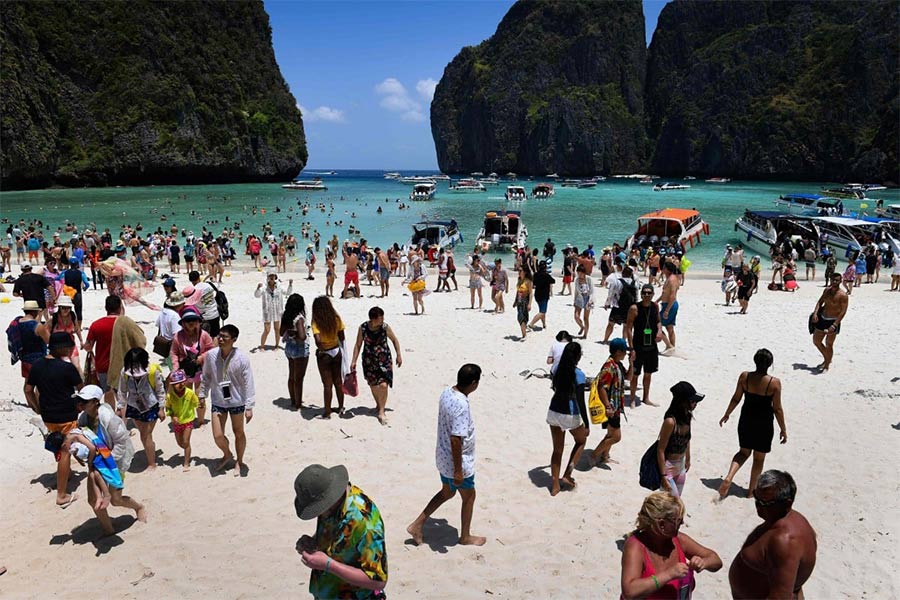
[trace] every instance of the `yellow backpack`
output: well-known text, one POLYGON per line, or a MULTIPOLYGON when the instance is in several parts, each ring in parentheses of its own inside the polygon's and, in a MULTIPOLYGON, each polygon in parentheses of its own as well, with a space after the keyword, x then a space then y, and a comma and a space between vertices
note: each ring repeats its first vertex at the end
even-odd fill
POLYGON ((599 378, 595 378, 591 384, 588 405, 588 410, 592 424, 598 425, 607 421, 608 419, 605 406, 599 394, 598 387, 599 378))

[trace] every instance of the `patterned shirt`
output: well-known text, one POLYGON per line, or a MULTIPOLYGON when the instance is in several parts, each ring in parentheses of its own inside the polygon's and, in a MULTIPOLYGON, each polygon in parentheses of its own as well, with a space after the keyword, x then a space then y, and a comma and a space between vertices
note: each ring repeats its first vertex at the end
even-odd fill
MULTIPOLYGON (((317 549, 323 552, 335 561, 363 570, 371 580, 387 582, 388 566, 384 535, 384 525, 378 508, 357 486, 350 484, 342 509, 330 515, 319 517, 316 532, 317 549)), ((314 598, 329 599, 365 599, 383 597, 380 592, 355 587, 329 572, 314 570, 311 575, 309 589, 314 598)))
POLYGON ((608 416, 613 417, 618 416, 621 412, 625 390, 625 369, 621 364, 613 358, 609 357, 602 367, 600 372, 597 377, 600 383, 606 390, 609 401, 614 410, 614 414, 608 416))
POLYGON ((451 437, 462 437, 462 470, 464 479, 474 475, 475 455, 475 429, 467 396, 452 387, 447 387, 440 397, 436 454, 436 465, 441 475, 450 478, 454 478, 454 465, 452 453, 451 437))

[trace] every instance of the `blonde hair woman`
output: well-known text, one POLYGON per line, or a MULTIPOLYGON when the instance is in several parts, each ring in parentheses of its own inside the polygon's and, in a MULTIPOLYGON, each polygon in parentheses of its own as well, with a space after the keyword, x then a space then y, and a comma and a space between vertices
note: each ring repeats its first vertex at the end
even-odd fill
POLYGON ((636 529, 626 541, 622 557, 621 585, 623 598, 652 600, 674 598, 690 600, 695 584, 694 573, 702 571, 718 571, 722 566, 722 561, 715 551, 701 545, 679 530, 685 513, 685 506, 681 499, 663 491, 650 493, 645 499, 636 520, 636 529))

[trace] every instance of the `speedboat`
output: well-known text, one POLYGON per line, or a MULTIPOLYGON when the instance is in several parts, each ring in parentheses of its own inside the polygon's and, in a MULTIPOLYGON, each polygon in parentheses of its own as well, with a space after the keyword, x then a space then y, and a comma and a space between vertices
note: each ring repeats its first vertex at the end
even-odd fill
POLYGON ((434 180, 443 181, 449 181, 451 180, 450 176, 442 173, 435 175, 431 176, 434 180))
POLYGON ((837 198, 860 200, 867 200, 866 189, 863 188, 861 184, 852 184, 847 186, 828 188, 823 188, 823 192, 829 196, 837 198))
POLYGON ((485 175, 481 172, 475 172, 471 173, 471 175, 472 178, 478 177, 482 177, 485 175))
POLYGON ((385 179, 393 180, 397 180, 401 178, 401 174, 398 172, 387 172, 383 174, 385 179))
POLYGON ((561 184, 562 187, 577 187, 580 182, 580 180, 576 179, 565 179, 561 184))
POLYGON ((686 181, 696 180, 696 177, 694 176, 688 175, 683 178, 686 181))
POLYGON ((660 244, 666 244, 673 241, 685 251, 700 243, 702 234, 709 235, 709 225, 702 220, 698 211, 691 209, 662 209, 640 216, 637 220, 638 226, 635 232, 628 240, 626 244, 628 251, 633 247, 656 247, 660 244))
POLYGON ((708 183, 722 184, 731 182, 730 178, 715 177, 704 180, 707 184, 708 183))
POLYGON ((836 251, 836 256, 847 258, 853 254, 860 251, 863 245, 874 238, 878 224, 856 218, 841 216, 823 216, 812 219, 819 229, 821 239, 836 251))
POLYGON ((556 173, 553 173, 546 175, 546 178, 551 179, 558 179, 559 177, 560 176, 556 173))
POLYGON ((495 186, 499 185, 500 181, 495 177, 488 176, 488 177, 481 178, 477 180, 486 186, 495 186))
POLYGON ((476 241, 476 246, 486 252, 521 248, 525 247, 527 239, 527 229, 521 218, 521 211, 508 211, 500 210, 486 212, 483 226, 476 241))
POLYGON ((896 219, 900 219, 900 204, 891 204, 884 208, 878 208, 874 209, 875 214, 879 216, 889 218, 896 219))
POLYGON ((413 233, 406 247, 417 247, 426 243, 429 247, 437 245, 440 248, 451 248, 463 242, 463 238, 457 224, 456 219, 446 220, 422 221, 412 225, 413 233))
POLYGON ((639 179, 639 183, 644 184, 652 184, 653 182, 653 178, 649 176, 642 177, 644 178, 639 179))
POLYGON ((320 178, 317 177, 313 180, 294 180, 290 183, 282 185, 283 189, 310 191, 326 191, 327 188, 320 178))
POLYGON ((517 174, 513 172, 509 172, 504 176, 506 180, 516 181, 517 179, 517 174))
POLYGON ((839 199, 823 196, 816 194, 787 194, 780 196, 774 201, 775 205, 786 207, 787 212, 808 216, 833 216, 842 214, 843 210, 843 204, 839 199))
POLYGON ((421 183, 415 184, 409 196, 411 201, 426 201, 431 200, 434 198, 436 190, 436 185, 433 181, 428 183, 421 183))
POLYGON ((762 211, 746 209, 744 215, 736 219, 735 230, 742 232, 744 239, 744 244, 760 254, 768 255, 771 248, 782 241, 786 237, 792 239, 801 238, 813 241, 817 248, 819 244, 819 229, 810 217, 805 217, 777 211, 762 211))
POLYGON ((592 180, 582 180, 575 186, 580 189, 584 189, 596 187, 597 182, 592 180))
POLYGON ((527 198, 526 191, 524 187, 515 185, 509 185, 506 190, 505 195, 506 200, 510 202, 518 202, 525 201, 527 198))
POLYGON ((482 192, 486 191, 484 184, 473 179, 459 179, 456 183, 449 186, 449 191, 456 193, 465 193, 482 192))
POLYGON ((606 181, 606 177, 601 175, 598 175, 591 178, 590 181, 599 182, 601 182, 606 181))
POLYGON ((398 181, 403 184, 412 185, 423 183, 436 183, 435 177, 431 176, 408 176, 406 177, 401 177, 398 181))
POLYGON ((556 194, 553 185, 549 183, 539 183, 533 186, 532 193, 532 198, 537 199, 548 199, 556 194))
POLYGON ((691 185, 668 183, 664 183, 662 184, 658 184, 653 187, 653 191, 662 191, 679 190, 690 189, 691 185))

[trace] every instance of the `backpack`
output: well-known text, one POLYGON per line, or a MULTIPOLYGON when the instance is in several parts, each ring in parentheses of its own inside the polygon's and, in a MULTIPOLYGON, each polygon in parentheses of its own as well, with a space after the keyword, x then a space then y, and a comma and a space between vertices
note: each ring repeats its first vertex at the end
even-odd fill
POLYGON ((622 284, 622 289, 621 289, 618 302, 619 308, 629 308, 637 302, 637 288, 634 282, 633 277, 631 282, 626 281, 624 278, 620 280, 622 284))
POLYGON ((20 317, 16 317, 11 321, 6 330, 9 351, 12 365, 16 364, 20 359, 20 355, 22 348, 22 341, 21 332, 19 326, 19 321, 20 317))
POLYGON ((213 284, 209 281, 209 285, 216 291, 215 299, 219 316, 223 322, 229 318, 229 304, 226 295, 213 284))

